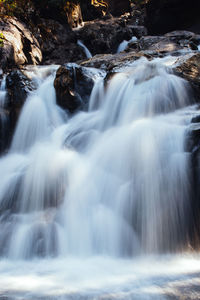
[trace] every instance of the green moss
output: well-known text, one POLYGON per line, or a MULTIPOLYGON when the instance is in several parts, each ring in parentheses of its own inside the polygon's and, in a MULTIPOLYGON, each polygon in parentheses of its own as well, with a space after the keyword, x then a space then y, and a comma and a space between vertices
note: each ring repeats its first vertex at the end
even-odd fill
POLYGON ((4 45, 4 40, 5 38, 2 32, 0 32, 0 47, 3 47, 4 45))

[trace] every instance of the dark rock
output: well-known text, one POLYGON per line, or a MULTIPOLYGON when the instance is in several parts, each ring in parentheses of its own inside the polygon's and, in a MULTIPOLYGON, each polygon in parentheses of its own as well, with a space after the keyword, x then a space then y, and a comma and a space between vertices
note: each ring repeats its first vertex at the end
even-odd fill
POLYGON ((41 47, 41 50, 43 54, 43 63, 48 64, 62 64, 68 62, 72 62, 83 59, 85 58, 85 54, 82 48, 77 45, 77 40, 76 33, 69 28, 58 22, 54 20, 44 19, 40 19, 40 21, 38 24, 38 32, 36 35, 41 47))
POLYGON ((7 113, 8 123, 8 130, 9 134, 7 136, 7 140, 6 144, 8 145, 13 135, 14 130, 20 113, 26 99, 29 92, 35 89, 35 87, 31 80, 20 70, 13 70, 7 75, 6 80, 7 97, 6 102, 5 109, 7 113))
POLYGON ((146 25, 149 33, 154 35, 155 34, 162 34, 174 30, 180 30, 184 29, 188 30, 192 24, 199 20, 199 16, 200 4, 199 0, 190 0, 192 1, 184 0, 149 0, 146 7, 146 12, 147 16, 146 21, 146 25))
POLYGON ((94 83, 92 79, 85 71, 86 68, 83 68, 77 65, 71 64, 67 64, 69 65, 62 66, 58 69, 54 83, 55 91, 56 89, 57 102, 63 109, 67 109, 72 113, 78 109, 82 108, 83 110, 87 103, 94 83))
POLYGON ((8 101, 9 105, 18 109, 21 109, 26 99, 27 95, 30 91, 34 89, 33 83, 31 81, 21 70, 13 70, 7 75, 6 80, 6 84, 8 101))
POLYGON ((86 23, 84 27, 76 31, 77 39, 81 39, 93 55, 100 54, 116 53, 118 47, 120 43, 124 40, 130 40, 133 36, 140 37, 144 34, 146 34, 146 29, 142 26, 126 25, 126 19, 122 18, 114 18, 107 20, 100 20, 86 23))
POLYGON ((200 115, 193 117, 191 121, 191 123, 200 123, 200 115))

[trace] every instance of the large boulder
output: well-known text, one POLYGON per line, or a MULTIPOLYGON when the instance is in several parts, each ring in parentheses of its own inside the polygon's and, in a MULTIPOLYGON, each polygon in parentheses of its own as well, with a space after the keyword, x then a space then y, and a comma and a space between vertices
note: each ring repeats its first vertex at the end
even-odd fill
POLYGON ((93 55, 97 54, 110 53, 116 53, 118 47, 121 42, 125 40, 130 40, 134 36, 140 38, 144 34, 146 34, 146 29, 142 26, 137 26, 129 23, 129 16, 124 16, 120 18, 112 18, 105 20, 100 20, 86 23, 84 27, 79 29, 76 33, 78 39, 82 40, 87 47, 93 55))
POLYGON ((74 62, 81 59, 85 58, 85 54, 82 48, 77 45, 77 40, 76 33, 69 28, 62 24, 54 20, 46 19, 40 19, 38 23, 38 32, 35 34, 40 44, 41 50, 43 54, 43 64, 61 64, 69 62, 74 62))
POLYGON ((200 53, 195 53, 197 54, 192 54, 188 56, 186 56, 186 59, 182 58, 179 59, 179 62, 176 68, 175 69, 176 74, 182 77, 190 82, 193 89, 195 93, 196 99, 200 100, 200 53))
POLYGON ((81 67, 77 65, 73 64, 62 65, 57 71, 56 76, 54 83, 54 85, 56 92, 57 100, 57 104, 63 108, 63 109, 67 110, 72 113, 79 109, 83 109, 87 106, 88 102, 94 83, 93 79, 91 74, 87 72, 87 68, 81 67))
POLYGON ((27 64, 37 64, 41 63, 42 59, 42 54, 38 40, 34 36, 25 24, 19 21, 13 17, 8 17, 6 18, 1 18, 0 23, 0 31, 3 35, 3 42, 0 48, 0 64, 3 69, 14 66, 17 66, 27 64))
MULTIPOLYGON (((190 0, 192 1, 184 0, 149 0, 146 8, 147 14, 146 23, 148 30, 149 34, 161 34, 166 33, 173 30, 188 30, 195 22, 199 20, 200 0, 190 0)), ((200 26, 199 29, 200 31, 200 26)))

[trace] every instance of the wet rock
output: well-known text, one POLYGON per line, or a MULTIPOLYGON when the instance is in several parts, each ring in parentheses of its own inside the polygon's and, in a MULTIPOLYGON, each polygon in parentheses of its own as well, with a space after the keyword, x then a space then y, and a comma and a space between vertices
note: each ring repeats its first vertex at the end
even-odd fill
POLYGON ((93 87, 94 83, 93 79, 88 75, 84 68, 74 64, 69 64, 62 66, 58 69, 54 83, 55 91, 56 89, 57 102, 62 108, 67 110, 72 113, 79 109, 84 109, 88 103, 89 97, 93 87))
POLYGON ((193 117, 191 121, 191 123, 200 123, 200 115, 196 115, 198 116, 193 117))
POLYGON ((21 108, 25 101, 28 93, 35 88, 31 80, 20 70, 16 70, 18 69, 12 71, 7 75, 6 80, 6 85, 8 98, 8 102, 10 106, 14 106, 13 105, 17 108, 21 109, 21 108))
POLYGON ((38 40, 36 39, 26 25, 15 18, 8 17, 0 19, 0 32, 4 35, 3 41, 3 45, 0 49, 0 63, 3 69, 5 69, 9 67, 22 65, 27 64, 39 64, 42 60, 42 54, 38 40))
POLYGON ((8 122, 8 130, 9 134, 7 136, 7 140, 6 144, 8 145, 13 135, 14 130, 20 113, 28 94, 28 93, 36 88, 31 80, 20 70, 16 70, 18 69, 12 71, 7 75, 6 80, 7 97, 6 102, 5 109, 7 114, 8 122))
POLYGON ((133 51, 128 53, 124 52, 117 54, 110 54, 96 55, 92 58, 88 60, 84 61, 79 64, 82 66, 89 67, 100 68, 110 72, 125 66, 144 56, 145 57, 150 58, 150 57, 142 52, 135 52, 133 51))
POLYGON ((196 53, 189 57, 188 59, 180 61, 179 65, 175 68, 175 70, 176 74, 182 77, 190 82, 195 92, 197 98, 200 99, 200 53, 196 53))

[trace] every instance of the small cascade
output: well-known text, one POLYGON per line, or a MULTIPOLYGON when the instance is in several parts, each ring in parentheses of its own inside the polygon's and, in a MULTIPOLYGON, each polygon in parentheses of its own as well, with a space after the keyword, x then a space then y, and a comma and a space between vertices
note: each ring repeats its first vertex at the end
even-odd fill
POLYGON ((92 58, 92 55, 88 48, 85 46, 81 40, 78 40, 77 43, 80 47, 82 47, 84 51, 86 56, 88 59, 92 58))
POLYGON ((138 39, 134 36, 129 40, 128 41, 126 40, 122 41, 118 47, 116 54, 117 53, 118 53, 122 52, 127 49, 128 45, 132 42, 136 42, 137 40, 138 39))
POLYGON ((11 152, 23 152, 29 150, 31 146, 37 142, 45 140, 50 134, 53 128, 55 128, 63 123, 63 118, 67 118, 63 114, 61 109, 56 105, 56 98, 55 91, 53 86, 54 76, 56 75, 51 75, 44 79, 41 78, 41 83, 38 78, 39 89, 29 95, 27 100, 24 105, 21 114, 13 139, 11 147, 11 152))
MULTIPOLYGON (((162 63, 170 64, 171 58, 165 61, 157 60, 149 62, 145 59, 138 60, 134 65, 119 72, 104 86, 103 76, 97 76, 90 100, 88 111, 81 111, 70 117, 57 105, 53 82, 55 75, 54 71, 42 76, 38 68, 38 88, 28 96, 21 113, 9 152, 0 159, 0 254, 3 262, 2 269, 1 284, 7 287, 10 282, 9 289, 20 296, 27 289, 18 284, 28 273, 30 292, 27 299, 43 299, 47 296, 51 299, 69 299, 65 295, 84 298, 100 298, 103 292, 111 291, 107 299, 114 297, 113 287, 118 299, 136 299, 141 285, 147 287, 147 281, 161 286, 161 275, 164 283, 168 280, 165 271, 161 272, 158 265, 159 255, 188 250, 191 210, 191 192, 190 156, 185 149, 186 134, 195 108, 188 83, 173 74, 171 68, 162 63), (156 255, 153 265, 144 265, 150 255, 156 255), (88 281, 93 290, 88 293, 88 281), (152 273, 148 280, 147 271, 152 273), (140 260, 136 264, 135 257, 140 260)), ((141 299, 163 299, 145 291, 141 299)), ((168 265, 169 255, 159 265, 168 265)), ((174 272, 174 262, 172 258, 169 267, 174 272)))
POLYGON ((5 103, 6 93, 6 76, 4 75, 1 82, 0 87, 0 106, 1 108, 4 107, 5 103))
POLYGON ((5 110, 6 98, 7 91, 6 90, 6 75, 3 75, 2 80, 0 86, 0 140, 1 138, 0 147, 0 151, 3 147, 4 149, 4 143, 6 131, 7 117, 5 110))

